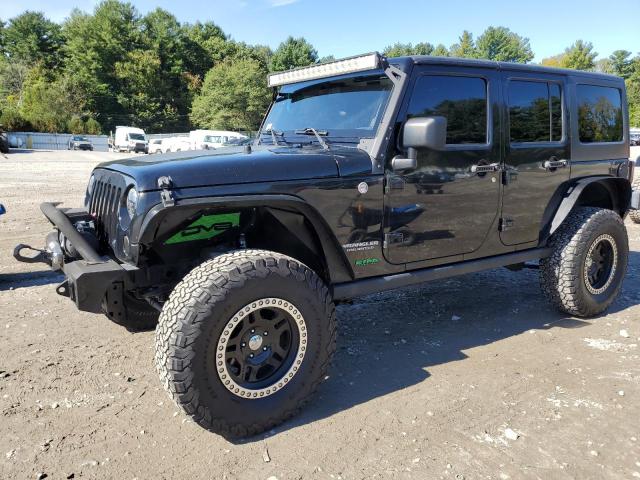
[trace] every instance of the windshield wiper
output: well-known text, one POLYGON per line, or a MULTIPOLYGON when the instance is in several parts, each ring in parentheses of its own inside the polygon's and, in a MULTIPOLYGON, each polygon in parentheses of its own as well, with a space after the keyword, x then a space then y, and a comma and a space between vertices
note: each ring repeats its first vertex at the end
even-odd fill
POLYGON ((303 129, 297 130, 293 133, 304 135, 314 135, 324 150, 330 150, 328 143, 321 136, 327 136, 328 132, 325 130, 317 130, 311 127, 308 127, 303 129))
POLYGON ((277 139, 277 137, 282 137, 283 141, 287 143, 284 139, 284 132, 278 131, 271 128, 267 129, 269 130, 264 130, 260 132, 262 136, 266 134, 271 135, 273 144, 275 145, 279 145, 279 143, 277 139))

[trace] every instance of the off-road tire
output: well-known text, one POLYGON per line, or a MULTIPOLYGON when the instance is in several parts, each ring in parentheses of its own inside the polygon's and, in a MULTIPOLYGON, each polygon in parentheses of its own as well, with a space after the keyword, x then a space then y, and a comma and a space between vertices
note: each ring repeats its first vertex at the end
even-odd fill
POLYGON ((553 305, 561 311, 579 317, 590 317, 602 313, 617 297, 621 289, 627 266, 629 249, 626 229, 620 216, 612 210, 590 207, 579 207, 574 210, 551 238, 550 246, 553 250, 552 256, 541 260, 540 277, 542 290, 553 305), (617 259, 610 283, 601 293, 593 294, 588 288, 584 273, 585 265, 589 249, 602 235, 606 235, 615 241, 617 252, 617 259))
MULTIPOLYGON (((630 210, 629 213, 629 217, 634 223, 639 224, 640 224, 640 210, 630 210)), ((632 185, 634 190, 640 190, 640 178, 637 178, 633 183, 632 185)))
POLYGON ((178 406, 197 423, 207 429, 229 438, 249 437, 269 429, 295 415, 305 404, 325 377, 335 349, 336 328, 334 303, 327 287, 314 271, 293 258, 273 252, 260 250, 241 250, 222 255, 206 262, 192 270, 176 287, 163 308, 156 331, 155 350, 155 363, 163 385, 178 406), (234 315, 246 305, 267 297, 279 298, 291 303, 305 318, 307 336, 306 353, 297 373, 283 388, 267 396, 256 398, 242 398, 227 389, 218 375, 216 364, 216 347, 223 332, 234 315))

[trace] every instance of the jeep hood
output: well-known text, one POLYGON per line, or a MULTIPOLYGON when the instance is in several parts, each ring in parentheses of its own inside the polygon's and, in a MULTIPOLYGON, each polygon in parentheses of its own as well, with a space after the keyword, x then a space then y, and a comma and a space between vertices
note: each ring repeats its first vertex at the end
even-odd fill
POLYGON ((189 151, 112 161, 100 164, 97 168, 106 169, 119 172, 134 179, 139 191, 158 190, 157 179, 163 176, 171 176, 173 188, 184 188, 248 183, 271 182, 333 177, 371 173, 371 161, 369 155, 365 152, 353 147, 332 146, 329 152, 318 147, 260 146, 253 148, 252 153, 246 153, 243 147, 232 147, 211 151, 189 151))

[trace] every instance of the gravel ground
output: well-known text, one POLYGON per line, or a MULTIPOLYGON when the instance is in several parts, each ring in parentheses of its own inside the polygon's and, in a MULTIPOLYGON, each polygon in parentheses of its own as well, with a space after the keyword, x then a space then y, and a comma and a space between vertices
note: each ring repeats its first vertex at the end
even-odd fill
POLYGON ((313 402, 298 417, 265 435, 234 444, 199 428, 178 412, 161 388, 152 363, 153 332, 131 334, 101 316, 76 311, 70 301, 55 294, 54 287, 60 278, 38 265, 19 264, 11 258, 11 249, 19 241, 40 246, 50 227, 36 208, 41 201, 61 201, 70 206, 79 206, 93 165, 118 155, 97 152, 21 152, 0 159, 0 200, 8 209, 0 224, 0 478, 57 478, 356 479, 388 478, 499 479, 627 479, 640 477, 640 226, 627 221, 632 252, 623 292, 607 314, 589 321, 559 315, 546 304, 539 289, 537 272, 497 270, 399 291, 369 296, 338 308, 339 338, 333 369, 313 402))

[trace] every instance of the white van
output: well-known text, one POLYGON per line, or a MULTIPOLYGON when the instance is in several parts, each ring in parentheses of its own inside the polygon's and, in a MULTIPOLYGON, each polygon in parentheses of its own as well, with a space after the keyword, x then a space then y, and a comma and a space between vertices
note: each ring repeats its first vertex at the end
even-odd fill
POLYGON ((134 152, 139 153, 137 152, 148 153, 148 142, 144 130, 139 128, 123 126, 116 126, 115 136, 112 147, 114 151, 134 152))
POLYGON ((196 130, 190 132, 190 138, 192 142, 192 148, 196 150, 207 149, 212 149, 219 148, 223 146, 233 139, 247 139, 248 137, 239 133, 230 131, 204 130, 196 130))

